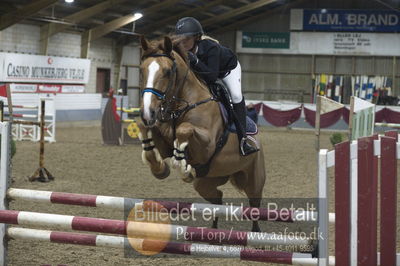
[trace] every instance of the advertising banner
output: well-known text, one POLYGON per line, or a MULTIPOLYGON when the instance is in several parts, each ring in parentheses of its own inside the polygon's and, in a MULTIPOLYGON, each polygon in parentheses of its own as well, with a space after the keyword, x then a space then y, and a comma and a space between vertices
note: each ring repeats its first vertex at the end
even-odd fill
POLYGON ((400 32, 400 13, 392 10, 348 10, 326 9, 291 9, 291 30, 316 31, 335 31, 340 32, 340 31, 363 32, 400 32))
POLYGON ((290 32, 242 32, 242 47, 249 48, 263 48, 284 49, 290 49, 290 32))
POLYGON ((249 45, 244 45, 243 37, 244 33, 237 31, 236 48, 238 53, 253 53, 262 54, 266 53, 277 54, 305 54, 328 55, 338 55, 393 56, 400 56, 400 45, 394 45, 396 44, 400 44, 400 34, 380 33, 346 32, 290 32, 290 44, 289 48, 268 48, 254 45, 249 47, 249 45))
POLYGON ((90 64, 90 60, 88 59, 58 57, 48 56, 32 55, 12 53, 0 53, 0 81, 5 82, 21 82, 50 83, 73 84, 85 84, 89 82, 90 64))
POLYGON ((73 85, 51 84, 27 84, 11 83, 9 84, 11 93, 51 93, 55 94, 62 93, 84 93, 85 89, 85 86, 81 85, 73 85))

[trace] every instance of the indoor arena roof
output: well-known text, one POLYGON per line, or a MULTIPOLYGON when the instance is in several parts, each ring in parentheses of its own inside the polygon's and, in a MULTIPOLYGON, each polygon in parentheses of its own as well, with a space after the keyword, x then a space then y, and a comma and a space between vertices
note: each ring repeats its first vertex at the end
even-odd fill
POLYGON ((130 35, 143 34, 150 37, 155 37, 172 32, 176 22, 180 17, 193 16, 200 20, 207 32, 212 34, 237 28, 241 25, 251 23, 274 12, 282 12, 286 9, 296 6, 306 0, 182 0, 76 0, 72 3, 67 3, 63 0, 0 0, 0 31, 16 23, 25 23, 41 25, 43 31, 50 36, 62 31, 73 31, 86 32, 92 29, 98 37, 107 35, 116 38, 122 38, 130 35), (138 12, 143 14, 142 18, 132 24, 133 14, 138 12))

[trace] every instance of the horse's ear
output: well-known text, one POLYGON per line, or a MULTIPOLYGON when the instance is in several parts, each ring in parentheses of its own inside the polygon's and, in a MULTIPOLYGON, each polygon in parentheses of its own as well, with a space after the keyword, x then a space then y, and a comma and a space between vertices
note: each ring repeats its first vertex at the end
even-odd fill
POLYGON ((145 51, 149 48, 149 44, 148 42, 144 36, 145 35, 141 35, 140 38, 141 45, 144 51, 145 49, 145 51))
POLYGON ((169 55, 172 51, 173 47, 172 41, 171 41, 170 37, 166 36, 165 35, 164 40, 165 53, 169 55))

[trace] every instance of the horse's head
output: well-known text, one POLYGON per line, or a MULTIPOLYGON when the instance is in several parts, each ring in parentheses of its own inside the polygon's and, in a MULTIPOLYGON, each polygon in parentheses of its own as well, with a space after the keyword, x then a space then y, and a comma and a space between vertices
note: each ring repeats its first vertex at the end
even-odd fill
POLYGON ((143 36, 141 39, 141 44, 143 49, 143 53, 141 65, 141 78, 142 82, 141 87, 143 99, 141 109, 143 123, 147 126, 153 126, 157 120, 163 103, 174 91, 176 76, 176 70, 177 66, 174 58, 172 41, 169 37, 165 37, 163 41, 159 42, 148 42, 143 36))

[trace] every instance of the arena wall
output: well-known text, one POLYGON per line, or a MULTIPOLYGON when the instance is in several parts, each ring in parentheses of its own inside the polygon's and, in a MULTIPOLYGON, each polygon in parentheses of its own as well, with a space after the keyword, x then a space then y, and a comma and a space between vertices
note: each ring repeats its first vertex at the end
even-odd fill
MULTIPOLYGON (((307 55, 297 54, 293 55, 277 54, 254 54, 237 52, 242 67, 243 77, 242 85, 247 99, 275 101, 276 100, 288 100, 307 103, 311 102, 312 80, 313 67, 315 74, 345 74, 352 73, 356 75, 387 76, 393 78, 393 61, 397 61, 395 72, 396 78, 394 86, 394 96, 400 92, 400 66, 398 56, 355 56, 321 55, 307 55)), ((222 44, 236 50, 236 37, 237 31, 261 32, 290 32, 290 8, 297 8, 308 8, 347 9, 378 10, 387 8, 376 1, 369 0, 345 1, 323 0, 315 2, 304 1, 297 5, 289 8, 285 8, 267 17, 263 16, 246 25, 239 26, 234 30, 226 32, 217 30, 209 34, 220 40, 222 44)))

